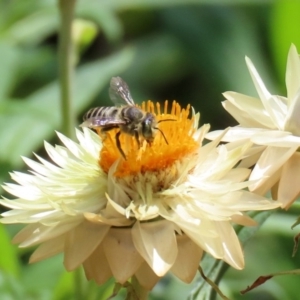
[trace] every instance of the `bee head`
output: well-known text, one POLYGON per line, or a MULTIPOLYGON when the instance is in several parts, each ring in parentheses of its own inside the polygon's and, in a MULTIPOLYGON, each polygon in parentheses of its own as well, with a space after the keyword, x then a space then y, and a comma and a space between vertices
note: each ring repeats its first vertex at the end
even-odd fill
POLYGON ((174 119, 167 119, 161 120, 157 122, 154 115, 150 113, 146 113, 145 117, 142 123, 142 127, 141 132, 146 141, 151 144, 153 142, 155 134, 155 130, 156 132, 158 130, 162 135, 166 143, 167 145, 168 143, 168 142, 162 130, 157 127, 157 124, 162 122, 169 121, 177 121, 174 119))
POLYGON ((147 141, 148 142, 153 142, 154 138, 154 132, 156 121, 154 115, 150 113, 146 113, 145 117, 142 123, 142 129, 141 131, 143 136, 147 141))

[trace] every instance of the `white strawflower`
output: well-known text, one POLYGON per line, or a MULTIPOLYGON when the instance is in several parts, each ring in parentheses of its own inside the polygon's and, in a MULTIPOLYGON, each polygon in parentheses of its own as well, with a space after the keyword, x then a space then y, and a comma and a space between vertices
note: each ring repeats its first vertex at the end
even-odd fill
POLYGON ((53 163, 37 156, 40 163, 24 157, 26 164, 32 169, 31 174, 15 172, 11 176, 18 184, 5 184, 4 189, 18 198, 14 200, 2 199, 1 204, 12 209, 4 213, 1 223, 24 223, 28 225, 16 235, 13 241, 23 247, 39 245, 29 261, 34 262, 64 252, 64 265, 68 271, 74 270, 82 264, 88 279, 93 279, 100 285, 112 276, 120 283, 124 283, 134 275, 144 288, 151 289, 160 278, 170 271, 185 282, 190 282, 194 277, 204 250, 217 259, 222 259, 235 268, 240 269, 244 268, 244 258, 240 243, 231 223, 254 226, 254 222, 243 211, 273 209, 278 205, 244 189, 250 184, 244 181, 251 172, 245 168, 233 168, 243 156, 252 143, 236 147, 230 144, 218 146, 221 137, 203 146, 202 142, 209 129, 208 125, 198 128, 199 114, 189 117, 189 106, 185 111, 174 101, 171 112, 167 114, 167 103, 162 113, 150 103, 146 109, 157 113, 157 119, 173 119, 177 121, 160 123, 160 128, 164 133, 168 142, 158 133, 150 147, 145 141, 141 148, 137 147, 135 139, 124 134, 121 135, 121 144, 126 156, 126 161, 122 158, 115 142, 115 132, 110 131, 103 142, 99 135, 86 128, 76 131, 78 144, 59 133, 57 134, 64 145, 53 147, 45 142, 45 148, 53 163))
MULTIPOLYGON (((282 204, 282 207, 287 209, 299 196, 300 192, 300 154, 298 150, 300 142, 300 62, 296 47, 292 45, 289 51, 286 72, 286 77, 287 97, 273 95, 268 91, 250 59, 246 58, 247 65, 260 99, 233 92, 227 92, 223 94, 227 100, 223 102, 224 108, 238 121, 240 125, 230 129, 224 137, 223 141, 244 141, 249 138, 256 146, 251 151, 242 166, 249 166, 256 163, 249 179, 255 181, 254 185, 250 185, 250 190, 262 195, 271 189, 273 198, 282 204)), ((208 133, 207 138, 214 139, 219 135, 219 131, 208 133)))

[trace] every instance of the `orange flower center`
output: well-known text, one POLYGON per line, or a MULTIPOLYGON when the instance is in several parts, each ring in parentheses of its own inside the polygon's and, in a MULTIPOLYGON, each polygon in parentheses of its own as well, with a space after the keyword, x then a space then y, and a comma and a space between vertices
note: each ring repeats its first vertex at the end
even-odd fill
POLYGON ((119 128, 110 130, 104 136, 100 129, 97 130, 99 135, 103 140, 103 146, 101 150, 99 163, 101 168, 107 173, 113 164, 119 160, 114 176, 119 177, 123 177, 129 175, 133 175, 149 171, 153 172, 161 170, 171 166, 175 162, 186 156, 195 152, 199 145, 192 136, 195 131, 193 118, 189 118, 190 110, 190 104, 186 109, 182 109, 178 103, 174 101, 170 113, 168 113, 168 101, 165 102, 163 114, 158 103, 154 106, 153 102, 142 103, 140 108, 144 111, 154 114, 158 123, 157 126, 162 131, 165 136, 167 144, 161 132, 157 130, 153 141, 150 145, 145 139, 140 141, 140 148, 134 136, 121 132, 120 137, 120 145, 126 157, 126 161, 122 156, 116 144, 116 135, 120 130, 119 128), (160 122, 158 121, 171 119, 171 121, 160 122))

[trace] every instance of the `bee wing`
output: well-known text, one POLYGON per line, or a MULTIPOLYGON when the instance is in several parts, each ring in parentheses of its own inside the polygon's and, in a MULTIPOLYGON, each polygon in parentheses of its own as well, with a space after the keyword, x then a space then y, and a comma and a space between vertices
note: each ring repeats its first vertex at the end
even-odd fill
POLYGON ((97 128, 98 127, 117 127, 117 126, 126 124, 126 122, 124 120, 112 118, 110 117, 100 117, 102 118, 97 117, 93 117, 84 121, 80 126, 81 127, 97 128))
POLYGON ((128 86, 126 82, 120 77, 112 77, 111 81, 110 82, 109 95, 111 99, 114 103, 116 105, 124 105, 124 101, 127 105, 133 106, 135 105, 128 86))

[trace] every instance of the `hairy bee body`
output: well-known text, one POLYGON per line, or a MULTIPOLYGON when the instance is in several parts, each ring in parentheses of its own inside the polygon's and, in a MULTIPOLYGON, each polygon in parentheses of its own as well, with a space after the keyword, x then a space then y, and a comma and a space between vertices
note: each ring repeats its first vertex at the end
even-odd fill
POLYGON ((91 109, 84 115, 83 120, 82 126, 87 127, 93 128, 97 128, 101 127, 103 131, 107 131, 111 129, 119 127, 121 131, 130 135, 138 137, 141 136, 145 138, 148 142, 152 142, 154 138, 153 128, 156 124, 156 120, 153 114, 144 112, 137 107, 129 106, 123 107, 96 107, 91 109))
POLYGON ((120 129, 116 136, 116 144, 123 158, 127 159, 121 147, 120 140, 119 138, 121 133, 125 133, 129 135, 134 136, 137 142, 138 146, 140 146, 140 138, 142 138, 150 144, 153 142, 155 133, 158 129, 161 132, 167 144, 167 141, 162 131, 157 126, 157 122, 155 117, 152 113, 146 112, 135 106, 134 102, 130 94, 127 84, 119 77, 112 77, 110 85, 110 99, 117 105, 121 103, 121 106, 101 107, 92 108, 83 117, 84 122, 80 125, 83 127, 96 128, 101 128, 101 132, 103 133, 117 127, 120 129), (125 101, 127 105, 123 105, 125 101), (122 102, 118 101, 122 99, 122 102))

